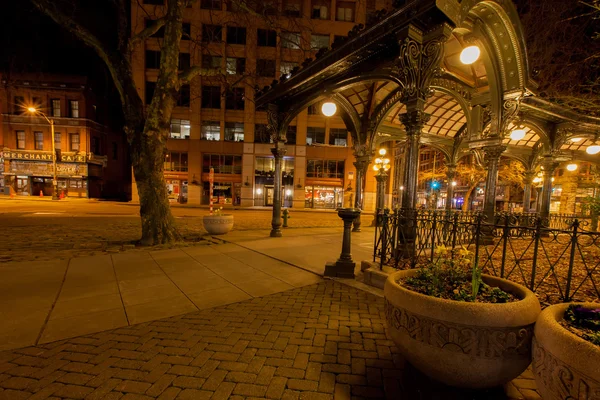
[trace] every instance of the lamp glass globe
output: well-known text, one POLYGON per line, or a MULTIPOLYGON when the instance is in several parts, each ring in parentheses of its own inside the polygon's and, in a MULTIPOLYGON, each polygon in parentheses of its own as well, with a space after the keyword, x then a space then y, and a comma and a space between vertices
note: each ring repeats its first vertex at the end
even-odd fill
POLYGON ((524 138, 525 136, 525 131, 522 129, 516 129, 511 132, 510 137, 513 140, 520 140, 524 138))
POLYGON ((594 155, 600 153, 600 145, 595 144, 587 147, 586 152, 587 153, 591 155, 594 155))
POLYGON ((335 103, 331 102, 324 102, 322 106, 321 110, 323 114, 324 115, 328 117, 333 116, 336 112, 337 111, 337 107, 335 103))
POLYGON ((577 170, 578 167, 577 164, 575 164, 571 163, 573 164, 568 164, 566 168, 567 170, 572 172, 576 170, 577 170))
POLYGON ((472 64, 478 60, 480 56, 481 52, 478 46, 469 46, 463 49, 460 55, 460 60, 463 64, 468 65, 472 64))

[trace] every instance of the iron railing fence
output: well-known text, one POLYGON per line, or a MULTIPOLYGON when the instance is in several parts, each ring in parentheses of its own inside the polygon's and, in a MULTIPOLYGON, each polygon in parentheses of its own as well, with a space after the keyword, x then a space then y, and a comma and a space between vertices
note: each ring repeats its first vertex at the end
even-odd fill
POLYGON ((549 303, 577 300, 596 300, 600 298, 600 233, 589 230, 589 220, 576 218, 572 216, 557 216, 545 221, 536 214, 497 213, 489 223, 483 214, 477 212, 469 213, 454 211, 421 210, 378 211, 375 233, 373 261, 379 263, 380 269, 385 265, 400 269, 413 268, 435 260, 437 247, 444 246, 452 250, 463 247, 472 252, 478 265, 487 273, 515 281, 538 293, 542 300, 549 303))

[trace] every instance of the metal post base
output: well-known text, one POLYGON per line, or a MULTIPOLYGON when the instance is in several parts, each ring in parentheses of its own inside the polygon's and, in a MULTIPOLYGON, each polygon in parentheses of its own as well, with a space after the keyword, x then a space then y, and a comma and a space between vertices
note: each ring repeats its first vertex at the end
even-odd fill
POLYGON ((328 262, 325 267, 324 276, 344 278, 355 278, 354 272, 356 264, 356 262, 339 260, 335 262, 328 262))

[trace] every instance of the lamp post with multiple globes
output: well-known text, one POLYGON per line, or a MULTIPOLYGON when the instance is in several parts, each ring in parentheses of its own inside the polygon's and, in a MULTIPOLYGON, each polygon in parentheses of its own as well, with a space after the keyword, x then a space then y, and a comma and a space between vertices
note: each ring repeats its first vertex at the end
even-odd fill
POLYGON ((377 210, 381 210, 385 208, 385 189, 387 177, 387 172, 390 168, 390 160, 387 158, 385 158, 387 151, 383 148, 379 150, 379 157, 375 160, 375 164, 373 168, 377 173, 375 177, 377 182, 376 202, 376 206, 377 210))

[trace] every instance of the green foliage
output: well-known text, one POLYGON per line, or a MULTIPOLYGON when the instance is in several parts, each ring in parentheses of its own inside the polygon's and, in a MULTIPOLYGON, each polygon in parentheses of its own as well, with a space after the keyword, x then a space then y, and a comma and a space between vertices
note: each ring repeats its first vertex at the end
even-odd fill
POLYGON ((584 213, 587 213, 589 210, 592 214, 599 215, 600 213, 600 197, 594 197, 588 196, 583 199, 582 206, 584 213))
POLYGON ((415 276, 405 279, 403 285, 414 291, 435 297, 459 301, 473 302, 478 301, 490 303, 504 303, 514 300, 513 296, 496 287, 492 287, 483 282, 481 276, 481 269, 473 261, 471 252, 464 248, 451 251, 443 246, 436 248, 437 259, 421 266, 415 276))
POLYGON ((600 346, 600 309, 591 309, 575 304, 569 306, 564 315, 565 320, 569 326, 576 328, 576 334, 577 334, 584 339, 596 345, 600 346))

